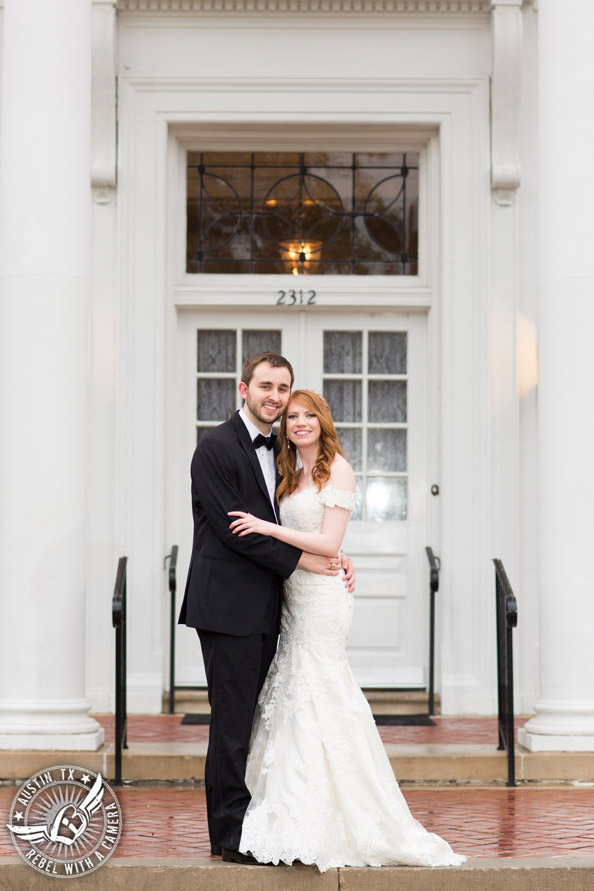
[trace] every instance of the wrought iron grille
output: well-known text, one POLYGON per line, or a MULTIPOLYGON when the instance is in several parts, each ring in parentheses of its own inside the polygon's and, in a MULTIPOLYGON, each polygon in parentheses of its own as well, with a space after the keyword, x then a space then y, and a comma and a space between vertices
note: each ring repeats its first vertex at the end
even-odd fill
POLYGON ((191 273, 233 273, 387 275, 416 275, 418 270, 418 153, 274 152, 189 152, 187 171, 187 271, 191 273))

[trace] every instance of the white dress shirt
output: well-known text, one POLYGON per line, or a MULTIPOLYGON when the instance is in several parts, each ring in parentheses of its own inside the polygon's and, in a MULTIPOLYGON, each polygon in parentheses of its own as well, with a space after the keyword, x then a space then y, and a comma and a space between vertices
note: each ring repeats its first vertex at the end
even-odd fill
MULTIPOLYGON (((276 516, 275 500, 276 480, 276 466, 274 453, 273 449, 269 449, 264 445, 255 449, 255 453, 259 459, 270 500, 276 516)), ((239 410, 239 414, 247 429, 253 441, 262 431, 256 427, 244 412, 243 408, 239 410)))

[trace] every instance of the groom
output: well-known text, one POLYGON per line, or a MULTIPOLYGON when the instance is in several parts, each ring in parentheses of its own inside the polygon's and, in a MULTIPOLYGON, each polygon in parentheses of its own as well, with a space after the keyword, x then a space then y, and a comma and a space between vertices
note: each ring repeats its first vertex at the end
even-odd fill
MULTIPOLYGON (((239 391, 245 405, 226 422, 206 433, 199 441, 191 465, 194 530, 193 549, 179 622, 197 629, 204 659, 211 710, 209 744, 205 769, 208 822, 212 853, 221 853, 224 861, 256 864, 255 858, 239 852, 242 824, 250 795, 245 783, 245 770, 252 724, 258 697, 276 649, 279 630, 283 580, 298 567, 319 574, 338 575, 341 560, 306 553, 266 535, 234 536, 230 530, 229 511, 242 510, 272 522, 277 522, 275 446, 271 428, 287 408, 294 380, 293 369, 288 360, 276 353, 262 352, 248 358, 243 366, 239 391)), ((345 581, 348 591, 354 590, 354 573, 351 561, 344 557, 345 581)))

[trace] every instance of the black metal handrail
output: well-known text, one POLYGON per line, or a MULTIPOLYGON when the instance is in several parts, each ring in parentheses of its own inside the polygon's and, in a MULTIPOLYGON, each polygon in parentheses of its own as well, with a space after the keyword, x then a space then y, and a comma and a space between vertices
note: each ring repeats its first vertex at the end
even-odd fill
POLYGON ((430 568, 430 603, 429 626, 429 666, 428 689, 428 709, 430 717, 435 714, 434 695, 434 675, 435 653, 435 596, 439 588, 440 559, 435 556, 431 547, 427 546, 426 552, 430 568))
POLYGON ((116 579, 112 601, 112 623, 116 631, 115 652, 115 785, 122 786, 122 748, 127 748, 127 706, 126 683, 126 646, 127 642, 126 617, 127 557, 120 557, 117 570, 116 579))
POLYGON ((163 567, 166 568, 167 559, 169 562, 169 588, 171 601, 170 604, 170 639, 169 682, 169 713, 173 714, 175 710, 175 641, 176 619, 176 591, 177 585, 176 578, 176 574, 178 551, 178 545, 173 545, 170 553, 164 559, 163 567))
POLYGON ((517 624, 517 602, 501 560, 494 559, 496 582, 497 651, 498 697, 498 750, 507 750, 508 774, 507 786, 515 786, 515 743, 514 720, 513 659, 513 642, 512 633, 517 624))

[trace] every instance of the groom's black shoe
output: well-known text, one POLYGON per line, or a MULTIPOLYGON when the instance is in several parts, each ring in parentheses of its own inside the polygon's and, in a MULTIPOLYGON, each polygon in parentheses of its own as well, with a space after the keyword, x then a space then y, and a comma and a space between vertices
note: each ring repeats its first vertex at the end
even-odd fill
POLYGON ((247 865, 261 865, 270 866, 274 864, 270 863, 262 863, 250 854, 244 854, 240 852, 227 849, 223 847, 222 850, 222 860, 225 862, 229 862, 247 865))
POLYGON ((220 856, 222 853, 222 849, 220 845, 215 844, 211 844, 210 850, 211 854, 212 855, 216 856, 220 856))

